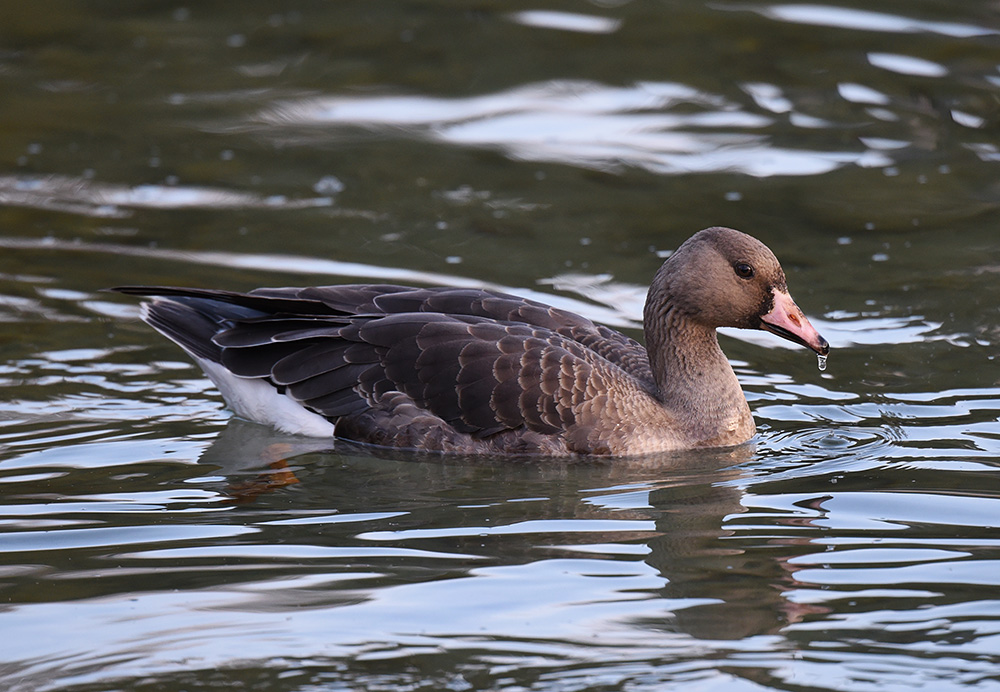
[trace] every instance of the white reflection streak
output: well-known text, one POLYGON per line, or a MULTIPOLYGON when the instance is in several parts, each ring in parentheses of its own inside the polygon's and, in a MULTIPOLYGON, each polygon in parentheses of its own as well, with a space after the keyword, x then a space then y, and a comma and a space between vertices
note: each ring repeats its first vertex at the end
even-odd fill
POLYGON ((690 87, 676 83, 639 83, 631 87, 616 88, 585 81, 559 80, 537 84, 531 84, 495 94, 463 98, 384 95, 368 97, 328 97, 289 102, 264 111, 259 117, 266 122, 274 124, 361 124, 402 126, 413 125, 431 126, 497 116, 505 113, 532 111, 602 114, 666 108, 681 102, 689 102, 720 109, 728 105, 724 99, 706 95, 690 87))
POLYGON ((277 208, 287 209, 331 206, 334 199, 327 197, 293 200, 282 196, 264 197, 249 193, 194 186, 139 185, 131 186, 91 181, 86 179, 55 175, 45 176, 0 176, 0 204, 70 212, 100 217, 125 217, 130 213, 120 207, 167 209, 198 208, 277 208))
POLYGON ((894 33, 919 33, 924 32, 957 38, 964 38, 999 34, 997 30, 975 25, 947 22, 924 21, 898 15, 846 8, 807 4, 791 4, 789 5, 773 5, 757 11, 764 16, 786 22, 855 30, 894 33))
POLYGON ((870 63, 874 66, 893 72, 907 75, 931 77, 942 77, 948 74, 948 69, 941 64, 917 57, 895 54, 870 52, 867 57, 870 63))
POLYGON ((821 174, 851 163, 866 167, 892 163, 883 154, 873 158, 870 152, 796 150, 774 147, 766 135, 747 132, 772 125, 772 116, 750 112, 722 97, 700 92, 683 84, 643 82, 626 87, 613 87, 586 81, 553 81, 470 98, 446 98, 423 96, 327 97, 284 103, 258 114, 259 121, 279 127, 355 127, 371 129, 400 128, 414 136, 467 146, 500 149, 512 158, 530 161, 549 161, 605 170, 634 166, 662 174, 734 171, 756 176, 821 174), (698 107, 684 112, 667 110, 681 103, 698 107))
POLYGON ((537 10, 527 10, 507 15, 512 22, 536 28, 543 28, 594 34, 606 34, 616 32, 623 22, 614 18, 557 11, 537 10))
POLYGON ((887 105, 891 102, 889 96, 883 93, 865 85, 848 82, 837 84, 838 92, 842 98, 853 103, 880 105, 887 105))

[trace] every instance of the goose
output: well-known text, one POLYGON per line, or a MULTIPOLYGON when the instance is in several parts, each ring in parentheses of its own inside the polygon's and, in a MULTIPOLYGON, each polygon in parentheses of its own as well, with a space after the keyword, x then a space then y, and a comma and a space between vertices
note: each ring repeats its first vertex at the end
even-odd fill
POLYGON ((186 351, 212 380, 237 416, 293 434, 345 439, 374 445, 469 455, 632 455, 743 444, 755 435, 755 424, 741 386, 716 337, 719 326, 765 330, 826 356, 830 347, 790 297, 784 272, 770 249, 752 236, 729 228, 713 227, 695 233, 667 258, 652 280, 644 310, 645 347, 632 338, 573 313, 532 300, 490 290, 363 284, 294 288, 260 288, 244 293, 213 289, 124 285, 110 290, 146 298, 141 307, 141 319, 186 351))

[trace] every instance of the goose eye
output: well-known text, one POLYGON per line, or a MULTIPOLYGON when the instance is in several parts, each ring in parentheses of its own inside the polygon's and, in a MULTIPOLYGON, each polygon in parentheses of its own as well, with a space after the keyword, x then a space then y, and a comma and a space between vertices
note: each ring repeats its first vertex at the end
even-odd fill
POLYGON ((743 262, 739 262, 734 265, 735 272, 742 278, 747 279, 754 277, 754 268, 750 264, 743 262))

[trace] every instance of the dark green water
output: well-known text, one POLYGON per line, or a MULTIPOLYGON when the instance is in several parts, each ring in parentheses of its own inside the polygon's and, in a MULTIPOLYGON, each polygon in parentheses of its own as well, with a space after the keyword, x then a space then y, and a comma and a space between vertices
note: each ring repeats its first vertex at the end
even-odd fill
POLYGON ((0 687, 11 692, 254 690, 663 690, 995 690, 1000 688, 1000 367, 1000 11, 989 2, 782 4, 619 1, 551 4, 363 2, 208 3, 32 2, 6 8, 0 31, 0 558, 0 687), (138 322, 135 304, 98 289, 134 282, 241 288, 370 280, 423 284, 500 286, 565 306, 636 334, 645 288, 665 252, 710 224, 734 226, 765 240, 783 261, 793 296, 835 348, 824 373, 811 354, 761 334, 724 337, 761 431, 755 443, 734 451, 685 454, 638 462, 505 464, 316 450, 229 417, 217 393, 176 348, 138 322), (266 465, 288 457, 293 477, 266 465))

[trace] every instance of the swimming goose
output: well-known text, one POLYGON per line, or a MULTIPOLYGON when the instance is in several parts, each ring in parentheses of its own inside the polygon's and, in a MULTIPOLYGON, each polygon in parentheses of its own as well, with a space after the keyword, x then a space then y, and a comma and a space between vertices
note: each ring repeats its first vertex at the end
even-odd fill
POLYGON ((694 234, 666 260, 653 279, 644 309, 645 348, 633 339, 573 313, 524 298, 487 290, 359 284, 301 288, 262 288, 246 293, 194 288, 123 286, 111 290, 152 298, 142 306, 142 320, 183 348, 210 377, 236 415, 295 434, 341 438, 384 446, 470 454, 633 455, 673 450, 736 445, 752 438, 755 425, 738 380, 717 341, 717 327, 764 329, 826 356, 830 348, 789 296, 784 273, 773 253, 757 239, 735 230, 715 226, 694 234))

